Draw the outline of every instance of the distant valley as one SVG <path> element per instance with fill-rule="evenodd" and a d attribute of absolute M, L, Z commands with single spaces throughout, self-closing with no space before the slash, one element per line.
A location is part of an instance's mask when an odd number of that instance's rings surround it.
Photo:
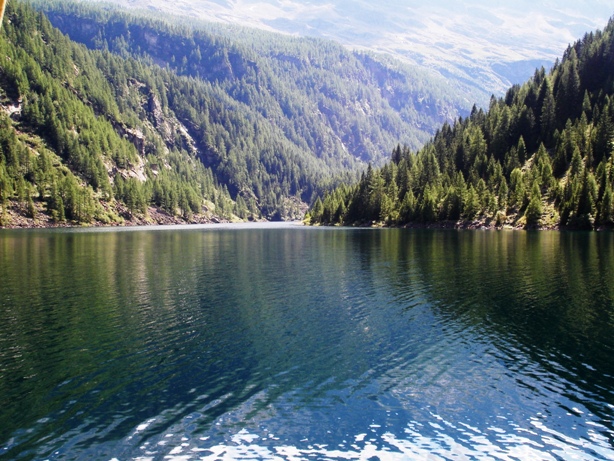
<path fill-rule="evenodd" d="M 534 70 L 543 65 L 547 71 L 568 46 L 588 31 L 603 27 L 614 11 L 612 3 L 604 0 L 584 1 L 533 2 L 526 0 L 511 2 L 497 1 L 489 2 L 487 7 L 475 0 L 460 2 L 449 0 L 437 0 L 426 3 L 414 0 L 387 0 L 374 3 L 364 0 L 315 0 L 304 2 L 293 0 L 181 0 L 170 2 L 159 0 L 110 0 L 123 6 L 229 24 L 240 25 L 300 36 L 328 38 L 355 49 L 366 49 L 389 54 L 408 63 L 435 70 L 445 77 L 460 90 L 477 92 L 478 103 L 487 104 L 491 94 L 501 95 L 513 84 L 522 83 L 533 74 Z"/>
<path fill-rule="evenodd" d="M 515 23 L 502 5 L 476 12 L 467 7 L 450 6 L 447 25 L 423 12 L 404 17 L 408 6 L 385 4 L 373 11 L 364 3 L 299 4 L 289 1 L 272 4 L 218 3 L 219 8 L 244 12 L 257 7 L 258 16 L 312 21 L 323 37 L 329 20 L 341 31 L 363 31 L 365 43 L 378 36 L 383 44 L 403 50 L 403 33 L 417 27 L 425 43 L 442 49 L 423 53 L 431 59 L 397 59 L 372 40 L 370 47 L 317 37 L 301 37 L 240 26 L 228 15 L 226 24 L 198 19 L 204 11 L 194 2 L 177 2 L 171 12 L 191 15 L 187 17 L 162 14 L 170 4 L 133 1 L 134 10 L 101 3 L 36 0 L 28 2 L 9 1 L 0 41 L 0 227 L 19 227 L 302 219 L 309 205 L 326 196 L 320 213 L 311 212 L 311 222 L 362 221 L 450 218 L 476 215 L 508 217 L 534 224 L 541 222 L 538 204 L 541 192 L 545 209 L 554 209 L 550 221 L 587 226 L 610 223 L 609 167 L 602 162 L 611 157 L 612 119 L 609 36 L 586 32 L 576 51 L 569 48 L 551 74 L 532 67 L 548 57 L 555 41 L 563 42 L 591 18 L 568 12 L 561 3 L 544 23 L 521 14 Z M 520 79 L 530 68 L 534 76 L 523 86 L 511 86 L 504 98 L 489 98 L 504 82 L 502 75 Z M 373 202 L 352 201 L 356 183 L 362 184 L 361 194 Z M 533 47 L 514 37 L 524 29 Z M 334 15 L 343 11 L 352 12 L 345 22 Z M 396 26 L 380 18 L 384 13 L 398 22 Z M 549 27 L 557 27 L 556 39 L 548 36 Z M 436 63 L 438 56 L 447 56 L 445 65 Z M 441 41 L 433 39 L 439 23 Z M 509 209 L 512 187 L 517 197 Z M 536 164 L 543 183 L 536 183 Z M 385 37 L 396 30 L 399 40 Z M 469 17 L 483 19 L 470 26 Z M 414 195 L 404 192 L 411 183 Z M 585 10 L 597 16 L 597 7 Z M 456 31 L 458 41 L 446 35 Z M 365 27 L 354 20 L 361 16 Z"/>
<path fill-rule="evenodd" d="M 31 226 L 232 220 L 301 218 L 314 196 L 341 182 L 354 181 L 369 163 L 382 166 L 397 143 L 417 150 L 442 124 L 468 114 L 473 102 L 448 86 L 443 78 L 374 53 L 351 51 L 330 40 L 298 38 L 251 29 L 232 29 L 232 34 L 185 26 L 178 20 L 162 20 L 106 9 L 101 6 L 52 1 L 32 2 L 45 12 L 42 16 L 19 1 L 10 2 L 2 30 L 0 53 L 0 146 L 11 146 L 0 160 L 0 226 Z"/>

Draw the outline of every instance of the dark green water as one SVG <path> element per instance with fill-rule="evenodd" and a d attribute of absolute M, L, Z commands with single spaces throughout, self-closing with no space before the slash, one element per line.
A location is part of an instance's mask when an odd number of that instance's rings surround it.
<path fill-rule="evenodd" d="M 295 226 L 242 226 L 141 230 L 41 231 L 0 231 L 0 459 L 72 460 L 359 459 L 405 460 L 410 459 L 614 459 L 614 234 L 583 233 L 312 229 Z"/>

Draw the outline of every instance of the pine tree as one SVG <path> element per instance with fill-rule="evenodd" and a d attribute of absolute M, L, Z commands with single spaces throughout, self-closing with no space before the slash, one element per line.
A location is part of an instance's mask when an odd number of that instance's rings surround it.
<path fill-rule="evenodd" d="M 580 180 L 580 184 L 578 190 L 578 194 L 574 225 L 580 228 L 589 229 L 593 226 L 595 219 L 596 209 L 595 205 L 597 192 L 597 186 L 593 175 L 585 168 Z"/>
<path fill-rule="evenodd" d="M 556 104 L 549 81 L 547 78 L 544 84 L 546 87 L 544 100 L 540 119 L 541 133 L 541 140 L 548 146 L 551 144 L 553 137 L 554 130 L 556 129 Z"/>
<path fill-rule="evenodd" d="M 600 203 L 598 216 L 597 223 L 601 225 L 612 225 L 614 222 L 614 201 L 613 197 L 612 188 L 610 184 L 606 184 L 602 199 Z"/>
<path fill-rule="evenodd" d="M 529 227 L 538 225 L 541 218 L 542 212 L 542 206 L 541 193 L 538 181 L 534 181 L 531 191 L 531 197 L 525 213 L 526 222 L 526 226 Z"/>

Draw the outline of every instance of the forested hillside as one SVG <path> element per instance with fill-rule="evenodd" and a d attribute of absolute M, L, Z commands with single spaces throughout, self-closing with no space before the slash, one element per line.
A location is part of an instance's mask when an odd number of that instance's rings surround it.
<path fill-rule="evenodd" d="M 463 108 L 444 86 L 425 85 L 426 77 L 409 75 L 405 69 L 376 56 L 351 53 L 330 42 L 289 38 L 237 29 L 240 41 L 163 22 L 82 5 L 39 2 L 65 31 L 88 46 L 89 50 L 53 29 L 46 16 L 17 1 L 10 2 L 1 35 L 0 76 L 3 130 L 6 148 L 2 158 L 2 225 L 48 225 L 56 223 L 126 223 L 200 221 L 215 219 L 298 219 L 313 196 L 341 179 L 350 180 L 369 162 L 383 164 L 384 153 L 399 140 L 419 146 L 442 120 L 454 118 Z"/>
<path fill-rule="evenodd" d="M 34 3 L 45 11 L 52 23 L 74 40 L 94 49 L 105 49 L 124 56 L 130 55 L 148 59 L 179 74 L 207 81 L 248 110 L 257 112 L 282 131 L 284 136 L 308 155 L 316 156 L 335 172 L 346 170 L 366 161 L 382 164 L 386 153 L 399 141 L 416 148 L 424 144 L 444 121 L 451 121 L 459 115 L 468 114 L 473 102 L 453 91 L 443 79 L 431 73 L 404 65 L 387 57 L 352 52 L 331 41 L 291 37 L 238 27 L 224 27 L 195 22 L 188 27 L 178 26 L 186 22 L 178 18 L 165 21 L 82 3 L 60 2 L 56 0 L 38 0 Z"/>
<path fill-rule="evenodd" d="M 260 215 L 257 204 L 241 199 L 233 200 L 226 187 L 220 184 L 210 168 L 203 165 L 185 128 L 166 106 L 166 84 L 192 85 L 187 79 L 178 79 L 171 73 L 150 68 L 137 61 L 119 58 L 109 53 L 92 52 L 72 42 L 53 27 L 44 16 L 25 4 L 13 1 L 8 4 L 0 37 L 0 216 L 2 226 L 43 226 L 61 223 L 95 223 L 203 221 Z"/>
<path fill-rule="evenodd" d="M 552 3 L 521 0 L 494 3 L 481 0 L 440 0 L 428 2 L 413 0 L 381 0 L 375 3 L 370 0 L 283 0 L 174 0 L 105 0 L 132 9 L 145 9 L 150 13 L 182 15 L 182 21 L 194 21 L 199 18 L 220 23 L 244 24 L 251 28 L 278 31 L 293 35 L 331 39 L 353 49 L 366 49 L 390 55 L 402 61 L 436 70 L 455 88 L 470 100 L 484 107 L 492 93 L 500 97 L 512 84 L 522 83 L 532 76 L 534 69 L 543 65 L 549 67 L 574 38 L 602 26 L 612 14 L 612 0 L 592 0 L 585 2 L 562 0 Z"/>
<path fill-rule="evenodd" d="M 463 226 L 565 227 L 588 229 L 613 225 L 614 219 L 612 191 L 614 185 L 613 143 L 614 135 L 614 19 L 604 30 L 587 34 L 565 52 L 563 59 L 548 73 L 541 69 L 525 85 L 512 87 L 502 99 L 492 99 L 488 112 L 474 108 L 470 116 L 443 126 L 429 143 L 415 155 L 407 148 L 395 147 L 390 162 L 381 169 L 369 168 L 357 185 L 340 187 L 315 202 L 306 219 L 313 224 L 360 224 L 421 225 L 436 223 Z"/>

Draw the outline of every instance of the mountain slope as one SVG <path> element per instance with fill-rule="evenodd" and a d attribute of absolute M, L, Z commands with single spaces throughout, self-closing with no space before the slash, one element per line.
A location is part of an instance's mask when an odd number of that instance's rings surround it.
<path fill-rule="evenodd" d="M 303 158 L 262 117 L 242 111 L 233 100 L 206 85 L 133 59 L 125 59 L 106 52 L 92 52 L 70 41 L 52 26 L 44 16 L 20 2 L 9 2 L 0 38 L 0 224 L 4 226 L 41 226 L 71 223 L 98 224 L 162 222 L 198 222 L 299 213 L 299 201 L 287 202 L 293 194 L 312 193 L 320 173 L 317 165 Z M 246 183 L 254 189 L 236 190 L 231 199 L 227 184 L 240 185 L 246 161 L 253 161 L 261 171 Z M 255 155 L 237 160 L 232 148 L 244 145 L 247 138 Z M 171 99 L 189 115 L 185 117 L 187 127 L 168 106 Z M 196 146 L 204 140 L 212 140 L 209 151 L 201 151 Z M 225 174 L 233 180 L 222 185 L 218 178 Z M 264 168 L 270 165 L 284 165 L 284 171 Z M 218 151 L 226 140 L 227 148 Z"/>
<path fill-rule="evenodd" d="M 209 81 L 237 101 L 260 113 L 282 129 L 290 140 L 319 157 L 342 159 L 346 167 L 351 167 L 355 161 L 380 163 L 382 151 L 389 150 L 399 138 L 415 149 L 423 144 L 443 122 L 467 113 L 473 101 L 457 96 L 440 78 L 374 55 L 353 53 L 330 41 L 297 39 L 245 29 L 234 29 L 223 35 L 222 30 L 208 31 L 198 28 L 180 28 L 176 22 L 164 22 L 131 16 L 120 12 L 105 12 L 98 8 L 90 9 L 83 5 L 38 1 L 52 22 L 73 39 L 94 48 L 146 56 L 163 67 L 168 66 L 177 73 Z"/>
<path fill-rule="evenodd" d="M 375 55 L 351 52 L 331 42 L 318 40 L 303 40 L 239 29 L 235 39 L 201 30 L 181 27 L 175 24 L 86 6 L 39 0 L 36 5 L 46 10 L 50 18 L 72 36 L 102 53 L 103 59 L 96 57 L 97 79 L 108 83 L 104 100 L 115 99 L 121 121 L 113 124 L 117 133 L 132 140 L 146 166 L 149 153 L 167 149 L 186 153 L 202 164 L 235 206 L 246 210 L 239 215 L 270 219 L 296 219 L 315 193 L 344 178 L 353 178 L 369 162 L 382 165 L 387 151 L 400 139 L 413 147 L 419 147 L 442 122 L 468 112 L 469 101 L 458 99 L 442 81 Z M 97 114 L 112 120 L 105 105 L 91 104 Z M 144 195 L 145 205 L 161 203 L 148 188 Z M 78 93 L 84 101 L 97 96 L 93 87 Z M 168 204 L 169 213 L 179 214 L 179 208 Z"/>
<path fill-rule="evenodd" d="M 15 132 L 23 146 L 32 145 L 35 159 L 43 149 L 52 155 L 51 165 L 70 178 L 70 187 L 58 178 L 38 188 L 39 178 L 21 164 L 9 169 L 10 160 L 5 159 L 3 201 L 4 225 L 24 221 L 15 216 L 31 216 L 25 225 L 34 225 L 32 215 L 37 214 L 40 226 L 55 222 L 143 222 L 148 219 L 187 220 L 252 218 L 296 219 L 314 194 L 342 177 L 351 178 L 368 162 L 382 163 L 384 153 L 400 138 L 413 145 L 420 145 L 435 125 L 459 113 L 443 84 L 437 99 L 428 91 L 437 88 L 420 75 L 415 79 L 403 69 L 372 55 L 351 53 L 330 42 L 297 40 L 244 32 L 242 43 L 160 22 L 100 10 L 56 4 L 49 12 L 53 19 L 97 51 L 87 50 L 65 38 L 45 18 L 18 2 L 11 2 L 5 21 L 1 74 L 7 133 Z M 82 190 L 88 201 L 87 214 L 76 210 L 75 190 Z"/>
<path fill-rule="evenodd" d="M 375 3 L 364 0 L 314 0 L 307 2 L 288 0 L 281 2 L 274 0 L 180 0 L 169 2 L 158 0 L 111 0 L 126 7 L 145 9 L 150 11 L 247 26 L 296 35 L 332 39 L 353 49 L 365 49 L 386 53 L 410 63 L 436 70 L 446 77 L 451 85 L 465 91 L 477 92 L 481 95 L 471 99 L 476 102 L 487 104 L 491 94 L 502 95 L 511 84 L 524 82 L 542 64 L 548 69 L 558 55 L 584 31 L 598 28 L 614 12 L 611 2 L 604 0 L 590 0 L 547 2 L 533 2 L 526 0 L 511 2 L 437 0 L 429 2 L 414 0 L 383 0 Z"/>
<path fill-rule="evenodd" d="M 469 117 L 450 125 L 446 124 L 416 156 L 398 146 L 393 152 L 391 162 L 380 170 L 369 169 L 356 186 L 342 186 L 315 203 L 307 219 L 312 223 L 387 223 L 393 225 L 430 224 L 443 221 L 450 225 L 483 226 L 568 227 L 588 229 L 614 225 L 614 155 L 614 18 L 603 31 L 587 34 L 567 50 L 563 58 L 548 75 L 542 69 L 526 84 L 512 87 L 502 99 L 492 99 L 488 112 L 474 109 Z"/>

